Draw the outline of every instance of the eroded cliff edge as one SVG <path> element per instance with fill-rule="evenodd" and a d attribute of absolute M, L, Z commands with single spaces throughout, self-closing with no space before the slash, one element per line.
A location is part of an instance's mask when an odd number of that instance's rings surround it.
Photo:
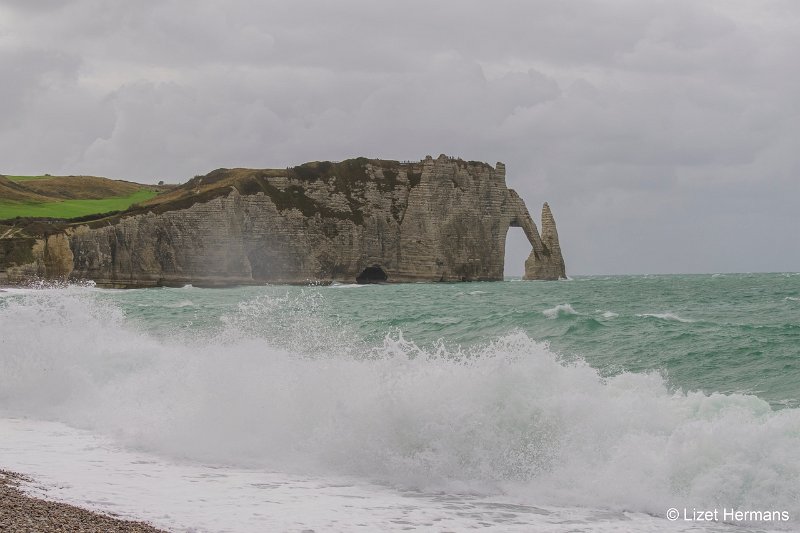
<path fill-rule="evenodd" d="M 22 237 L 0 239 L 0 282 L 17 283 L 33 277 L 56 279 L 93 280 L 102 286 L 127 287 L 192 284 L 210 286 L 239 284 L 380 281 L 393 282 L 503 280 L 506 233 L 511 226 L 521 226 L 533 248 L 525 265 L 525 279 L 558 279 L 566 276 L 554 219 L 547 204 L 543 207 L 541 236 L 522 199 L 505 184 L 505 166 L 441 157 L 406 163 L 360 158 L 337 163 L 317 162 L 280 170 L 222 169 L 194 178 L 179 188 L 116 216 L 87 222 L 39 227 L 39 235 Z"/>

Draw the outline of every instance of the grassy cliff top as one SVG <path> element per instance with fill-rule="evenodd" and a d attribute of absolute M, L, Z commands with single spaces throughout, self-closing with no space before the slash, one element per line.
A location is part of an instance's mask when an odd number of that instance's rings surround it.
<path fill-rule="evenodd" d="M 144 188 L 154 187 L 137 183 L 94 176 L 6 176 L 0 175 L 0 200 L 39 201 L 55 201 L 69 199 L 102 199 L 112 197 L 126 196 Z"/>
<path fill-rule="evenodd" d="M 297 182 L 308 182 L 322 180 L 332 185 L 336 191 L 347 195 L 353 187 L 371 181 L 381 190 L 392 190 L 397 184 L 398 173 L 401 169 L 405 172 L 411 186 L 416 186 L 419 182 L 424 161 L 407 162 L 359 157 L 336 162 L 326 161 L 316 161 L 282 169 L 221 168 L 204 175 L 199 175 L 170 191 L 143 203 L 143 207 L 166 207 L 171 204 L 182 207 L 193 198 L 204 201 L 222 194 L 228 194 L 232 186 L 243 194 L 254 194 L 260 192 L 270 195 L 269 181 L 275 178 L 285 178 Z M 494 168 L 486 163 L 453 158 L 447 158 L 461 165 Z M 380 171 L 372 173 L 367 172 L 368 166 Z"/>
<path fill-rule="evenodd" d="M 145 211 L 161 212 L 187 208 L 196 203 L 205 202 L 217 197 L 227 195 L 235 188 L 241 195 L 263 194 L 271 198 L 279 209 L 299 209 L 306 217 L 318 213 L 336 218 L 346 218 L 360 224 L 363 220 L 361 203 L 353 194 L 368 182 L 385 192 L 393 191 L 399 183 L 398 178 L 402 174 L 405 183 L 414 188 L 421 180 L 422 162 L 406 163 L 392 160 L 370 159 L 361 157 L 338 162 L 318 161 L 281 169 L 220 168 L 202 176 L 196 176 L 184 184 L 144 202 L 138 206 L 138 211 Z M 350 205 L 350 213 L 334 211 L 306 195 L 304 183 L 323 181 L 345 197 Z M 275 183 L 286 179 L 292 183 L 285 191 Z M 135 209 L 117 216 L 125 216 L 137 212 Z"/>
<path fill-rule="evenodd" d="M 146 185 L 125 181 L 93 176 L 10 176 L 0 175 L 0 221 L 17 217 L 67 219 L 124 210 L 136 203 L 144 201 L 156 196 L 162 187 Z"/>

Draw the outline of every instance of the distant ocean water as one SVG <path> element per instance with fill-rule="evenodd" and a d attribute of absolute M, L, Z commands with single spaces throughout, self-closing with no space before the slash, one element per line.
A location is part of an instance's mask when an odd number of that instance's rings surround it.
<path fill-rule="evenodd" d="M 580 277 L 569 281 L 297 287 L 192 288 L 115 291 L 84 287 L 5 290 L 0 300 L 0 466 L 34 475 L 56 498 L 146 519 L 169 529 L 208 531 L 403 529 L 457 530 L 477 526 L 495 530 L 596 531 L 748 531 L 800 529 L 800 274 L 717 274 L 713 275 Z M 790 520 L 668 521 L 667 510 L 786 511 Z"/>

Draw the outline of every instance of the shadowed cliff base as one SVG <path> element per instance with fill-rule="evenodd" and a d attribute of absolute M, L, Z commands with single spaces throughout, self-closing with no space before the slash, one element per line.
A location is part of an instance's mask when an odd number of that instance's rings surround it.
<path fill-rule="evenodd" d="M 543 209 L 541 235 L 522 199 L 506 185 L 505 166 L 441 156 L 410 162 L 358 158 L 339 162 L 314 162 L 285 169 L 217 169 L 116 215 L 54 225 L 25 221 L 0 227 L 0 281 L 19 283 L 32 278 L 93 281 L 107 287 L 141 287 L 190 283 L 209 286 L 270 283 L 384 282 L 449 281 L 490 281 L 503 279 L 506 234 L 510 226 L 521 226 L 532 248 L 525 266 L 525 279 L 558 279 L 566 276 L 554 219 L 546 202 Z"/>

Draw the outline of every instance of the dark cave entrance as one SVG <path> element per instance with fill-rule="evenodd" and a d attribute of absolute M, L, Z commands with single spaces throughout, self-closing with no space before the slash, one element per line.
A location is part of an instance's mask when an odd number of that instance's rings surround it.
<path fill-rule="evenodd" d="M 374 265 L 364 269 L 356 278 L 356 283 L 360 284 L 383 283 L 387 281 L 388 277 L 384 270 L 378 265 Z"/>

